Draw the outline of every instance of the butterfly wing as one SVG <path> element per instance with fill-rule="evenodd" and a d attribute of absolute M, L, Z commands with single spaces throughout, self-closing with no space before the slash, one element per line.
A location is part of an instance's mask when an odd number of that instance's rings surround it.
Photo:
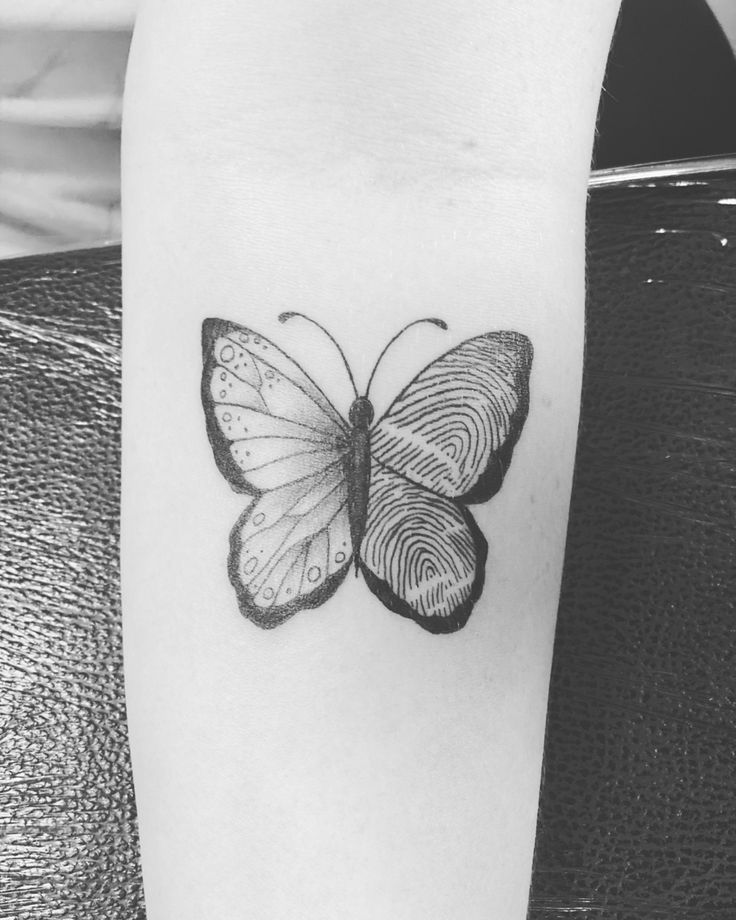
<path fill-rule="evenodd" d="M 322 392 L 297 364 L 267 339 L 242 326 L 218 319 L 207 319 L 202 326 L 203 363 L 202 398 L 209 438 L 218 467 L 236 491 L 257 495 L 319 472 L 332 464 L 346 449 L 347 425 Z"/>
<path fill-rule="evenodd" d="M 515 332 L 499 331 L 476 337 L 463 343 L 431 363 L 403 390 L 371 432 L 371 455 L 385 466 L 434 493 L 466 504 L 487 501 L 500 488 L 528 413 L 529 399 L 529 378 L 533 354 L 531 342 L 526 336 Z"/>
<path fill-rule="evenodd" d="M 528 338 L 515 332 L 495 332 L 468 340 L 428 365 L 401 393 L 371 431 L 371 478 L 368 516 L 361 551 L 361 567 L 368 586 L 389 609 L 413 619 L 432 633 L 452 632 L 464 626 L 483 588 L 488 545 L 465 504 L 487 501 L 500 488 L 528 413 L 532 347 Z"/>
<path fill-rule="evenodd" d="M 252 495 L 254 500 L 235 525 L 230 540 L 229 574 L 243 614 L 265 628 L 277 626 L 302 608 L 319 606 L 335 591 L 347 572 L 352 554 L 348 514 L 344 459 L 348 426 L 323 393 L 294 361 L 267 339 L 240 325 L 217 319 L 207 319 L 202 328 L 203 359 L 202 396 L 208 434 L 217 465 L 234 490 Z"/>
<path fill-rule="evenodd" d="M 271 628 L 283 622 L 301 609 L 319 606 L 333 594 L 349 570 L 352 554 L 345 476 L 342 461 L 337 462 L 325 470 L 263 494 L 243 513 L 233 529 L 230 542 L 229 576 L 238 597 L 241 612 L 262 627 Z"/>
<path fill-rule="evenodd" d="M 452 633 L 464 626 L 483 589 L 487 551 L 486 541 L 469 511 L 460 504 L 418 486 L 372 459 L 368 517 L 361 552 L 360 566 L 368 587 L 390 610 L 412 619 L 432 633 Z"/>

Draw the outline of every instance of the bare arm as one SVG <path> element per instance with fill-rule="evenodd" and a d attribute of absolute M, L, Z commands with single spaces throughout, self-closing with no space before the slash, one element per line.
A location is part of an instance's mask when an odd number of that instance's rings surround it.
<path fill-rule="evenodd" d="M 546 4 L 487 2 L 257 3 L 224 0 L 198 5 L 149 0 L 141 11 L 129 68 L 124 137 L 124 420 L 123 573 L 127 687 L 149 917 L 157 918 L 524 918 L 534 836 L 549 670 L 575 443 L 583 340 L 585 193 L 596 106 L 617 3 L 583 0 Z M 355 397 L 335 348 L 302 320 L 278 324 L 281 311 L 301 311 L 319 322 L 341 343 L 361 394 L 383 345 L 407 322 L 439 316 L 450 329 L 414 328 L 387 354 L 369 394 L 378 419 L 405 385 L 442 353 L 495 331 L 515 332 L 533 344 L 527 412 L 523 410 L 523 360 L 495 347 L 483 355 L 500 382 L 477 398 L 499 422 L 477 471 L 467 457 L 480 451 L 478 440 L 459 448 L 427 438 L 472 479 L 498 461 L 502 482 L 478 503 L 464 502 L 457 471 L 441 486 L 402 466 L 397 475 L 429 497 L 435 544 L 469 526 L 474 541 L 442 588 L 456 599 L 430 602 L 416 572 L 368 560 L 368 540 L 381 526 L 375 473 L 360 547 L 351 531 L 347 550 L 367 565 L 276 627 L 248 607 L 271 609 L 229 543 L 229 533 L 263 485 L 245 458 L 216 462 L 217 444 L 228 452 L 226 397 L 201 398 L 201 321 L 213 316 L 253 330 L 299 363 L 344 417 Z M 235 328 L 210 327 L 204 357 L 211 373 L 229 370 L 221 339 Z M 455 631 L 429 630 L 420 618 L 454 611 L 472 595 L 472 610 Z M 399 616 L 371 582 L 371 574 L 383 581 L 420 616 Z M 443 386 L 467 387 L 467 362 L 444 376 Z M 458 511 L 442 519 L 438 496 Z M 259 388 L 267 416 L 279 415 Z M 348 423 L 344 444 L 358 442 Z M 302 557 L 301 596 L 309 568 Z"/>

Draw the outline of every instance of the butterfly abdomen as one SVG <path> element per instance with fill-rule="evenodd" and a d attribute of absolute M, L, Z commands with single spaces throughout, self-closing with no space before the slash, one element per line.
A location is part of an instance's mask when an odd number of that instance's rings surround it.
<path fill-rule="evenodd" d="M 370 480 L 371 459 L 370 452 L 370 427 L 374 413 L 372 405 L 366 397 L 358 397 L 351 406 L 349 416 L 351 427 L 349 444 L 344 458 L 348 497 L 348 509 L 355 568 L 357 575 L 361 544 L 365 531 L 367 517 Z"/>

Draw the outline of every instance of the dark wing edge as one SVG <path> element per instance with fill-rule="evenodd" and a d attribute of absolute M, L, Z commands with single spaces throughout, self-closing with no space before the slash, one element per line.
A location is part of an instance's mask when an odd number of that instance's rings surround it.
<path fill-rule="evenodd" d="M 470 531 L 476 551 L 476 562 L 475 575 L 469 596 L 463 601 L 447 616 L 428 617 L 420 614 L 394 592 L 387 582 L 373 573 L 361 558 L 358 564 L 369 589 L 383 604 L 390 611 L 412 620 L 428 632 L 437 635 L 446 635 L 462 629 L 466 624 L 474 608 L 475 604 L 481 597 L 485 583 L 485 573 L 488 551 L 488 544 L 476 521 L 467 508 L 458 504 L 458 509 Z"/>
<path fill-rule="evenodd" d="M 530 339 L 521 333 L 511 332 L 503 332 L 503 338 L 514 342 L 518 345 L 520 357 L 515 382 L 520 397 L 516 410 L 511 417 L 508 436 L 498 452 L 489 459 L 489 463 L 472 488 L 462 496 L 459 496 L 454 500 L 466 504 L 477 504 L 486 502 L 499 492 L 511 463 L 513 452 L 521 434 L 528 415 L 530 398 L 529 384 L 533 355 L 533 347 Z"/>
<path fill-rule="evenodd" d="M 213 345 L 219 336 L 242 329 L 238 324 L 215 318 L 208 318 L 203 321 L 201 335 L 203 362 L 201 382 L 201 398 L 205 416 L 207 434 L 217 467 L 235 492 L 258 497 L 262 492 L 246 482 L 242 471 L 233 458 L 229 448 L 229 443 L 219 428 L 214 411 L 214 405 L 210 392 L 210 382 L 216 363 Z"/>
<path fill-rule="evenodd" d="M 251 601 L 249 593 L 239 577 L 238 570 L 238 561 L 241 547 L 240 532 L 244 521 L 252 514 L 256 503 L 245 510 L 231 530 L 230 539 L 230 550 L 227 566 L 229 579 L 235 591 L 241 614 L 262 629 L 272 629 L 284 623 L 300 611 L 319 607 L 333 596 L 349 571 L 353 561 L 353 553 L 349 555 L 342 567 L 311 592 L 283 605 L 276 607 L 262 608 Z"/>
<path fill-rule="evenodd" d="M 205 416 L 207 436 L 211 446 L 217 467 L 235 492 L 258 497 L 264 492 L 247 483 L 242 470 L 235 461 L 230 451 L 230 443 L 220 430 L 214 411 L 214 405 L 209 388 L 213 370 L 218 363 L 215 358 L 213 345 L 218 338 L 234 332 L 243 332 L 252 333 L 252 331 L 232 321 L 212 317 L 203 320 L 201 334 L 203 365 L 200 392 Z M 345 422 L 321 389 L 296 361 L 285 354 L 286 358 L 306 378 L 346 428 Z M 264 336 L 260 336 L 264 341 L 268 342 L 277 352 L 284 353 Z"/>

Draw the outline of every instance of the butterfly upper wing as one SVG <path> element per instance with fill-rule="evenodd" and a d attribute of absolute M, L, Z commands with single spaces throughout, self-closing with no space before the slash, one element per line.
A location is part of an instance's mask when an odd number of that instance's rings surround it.
<path fill-rule="evenodd" d="M 366 528 L 360 550 L 362 571 L 368 585 L 389 609 L 414 620 L 434 633 L 452 632 L 464 626 L 483 588 L 488 545 L 465 504 L 488 500 L 500 488 L 528 412 L 532 345 L 525 336 L 511 332 L 495 332 L 466 341 L 427 366 L 402 392 L 371 431 L 371 478 Z"/>
<path fill-rule="evenodd" d="M 202 396 L 208 434 L 218 466 L 235 490 L 256 495 L 326 469 L 345 450 L 347 425 L 322 392 L 297 364 L 267 339 L 242 326 L 218 319 L 207 319 L 202 326 L 203 363 Z"/>
<path fill-rule="evenodd" d="M 202 398 L 208 433 L 217 465 L 235 490 L 255 496 L 252 505 L 243 513 L 232 531 L 228 571 L 243 613 L 263 627 L 274 627 L 301 609 L 320 605 L 334 592 L 348 570 L 352 552 L 347 505 L 344 459 L 348 426 L 323 393 L 294 361 L 267 339 L 240 325 L 217 319 L 207 319 L 202 328 L 203 359 Z"/>
<path fill-rule="evenodd" d="M 531 343 L 526 336 L 513 332 L 501 331 L 478 336 L 463 343 L 431 363 L 403 390 L 371 431 L 371 451 L 374 458 L 387 467 L 436 494 L 466 503 L 485 502 L 500 488 L 528 412 L 529 398 L 529 377 L 533 353 Z"/>
<path fill-rule="evenodd" d="M 417 486 L 374 459 L 372 463 L 367 524 L 361 548 L 360 566 L 369 588 L 390 610 L 412 619 L 431 632 L 438 633 L 452 632 L 464 626 L 483 589 L 487 551 L 486 541 L 468 510 L 457 503 Z"/>

